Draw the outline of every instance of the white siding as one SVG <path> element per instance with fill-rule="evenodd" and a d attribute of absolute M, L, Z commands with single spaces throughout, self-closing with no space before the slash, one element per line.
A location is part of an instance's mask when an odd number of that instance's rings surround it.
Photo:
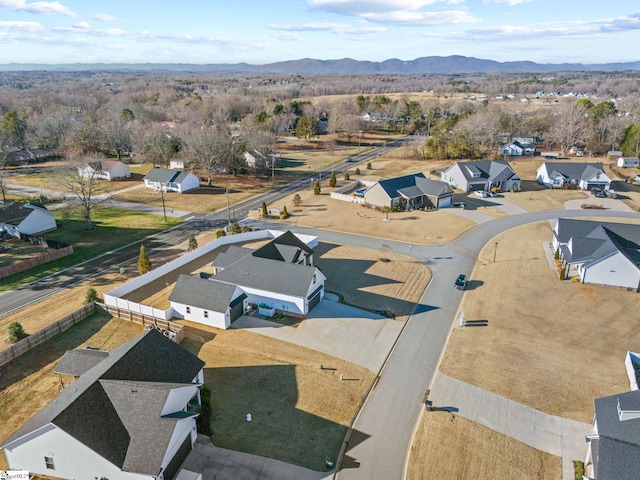
<path fill-rule="evenodd" d="M 119 468 L 96 453 L 59 428 L 51 425 L 53 427 L 28 441 L 12 448 L 5 448 L 5 453 L 10 469 L 25 470 L 42 475 L 47 475 L 59 478 L 81 480 L 92 480 L 104 478 L 123 480 L 146 480 L 156 478 L 152 476 L 122 472 Z M 44 457 L 53 457 L 55 470 L 46 469 Z"/>
<path fill-rule="evenodd" d="M 193 174 L 189 173 L 182 181 L 177 187 L 179 192 L 181 193 L 198 188 L 199 186 L 199 181 L 198 177 Z"/>
<path fill-rule="evenodd" d="M 597 262 L 585 269 L 581 269 L 582 279 L 583 283 L 590 283 L 631 288 L 636 289 L 640 287 L 640 269 L 636 266 L 625 256 L 619 252 L 618 252 Z"/>
<path fill-rule="evenodd" d="M 222 329 L 227 329 L 230 325 L 230 318 L 229 309 L 224 312 L 215 312 L 175 302 L 169 302 L 174 311 L 174 315 L 177 317 Z M 187 308 L 189 308 L 189 313 L 187 312 Z"/>
<path fill-rule="evenodd" d="M 44 211 L 39 208 L 34 208 L 30 214 L 19 224 L 19 231 L 22 233 L 32 235 L 56 229 L 56 223 L 54 215 L 46 210 Z"/>
<path fill-rule="evenodd" d="M 193 386 L 187 386 L 180 388 L 175 388 L 170 391 L 165 402 L 161 415 L 166 415 L 184 410 L 190 400 L 197 394 L 198 387 L 195 383 Z"/>
<path fill-rule="evenodd" d="M 191 417 L 180 420 L 177 422 L 171 439 L 161 465 L 163 470 L 164 471 L 177 452 L 187 436 L 189 435 L 192 447 L 197 437 L 197 431 L 194 417 Z"/>
<path fill-rule="evenodd" d="M 441 181 L 445 182 L 452 187 L 467 191 L 468 187 L 466 178 L 462 172 L 459 164 L 455 164 L 441 173 Z"/>
<path fill-rule="evenodd" d="M 106 179 L 111 180 L 118 178 L 121 178 L 130 176 L 130 170 L 129 166 L 121 162 L 116 163 L 109 172 L 105 172 L 107 173 Z"/>

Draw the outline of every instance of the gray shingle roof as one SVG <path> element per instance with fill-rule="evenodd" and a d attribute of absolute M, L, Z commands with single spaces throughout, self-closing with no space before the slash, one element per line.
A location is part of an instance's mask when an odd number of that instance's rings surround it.
<path fill-rule="evenodd" d="M 0 223 L 4 223 L 8 225 L 17 226 L 29 216 L 34 211 L 34 207 L 49 213 L 49 211 L 42 205 L 30 205 L 26 203 L 12 201 L 4 203 L 0 201 Z"/>
<path fill-rule="evenodd" d="M 236 290 L 236 286 L 225 282 L 219 281 L 219 275 L 206 279 L 184 275 L 180 275 L 173 290 L 170 295 L 169 301 L 204 309 L 214 312 L 225 312 L 229 306 L 234 294 Z"/>
<path fill-rule="evenodd" d="M 223 269 L 228 267 L 243 258 L 251 254 L 253 250 L 245 247 L 241 247 L 236 245 L 230 245 L 225 252 L 222 252 L 218 254 L 212 263 L 212 266 Z"/>
<path fill-rule="evenodd" d="M 402 196 L 410 199 L 425 195 L 430 196 L 439 196 L 452 193 L 450 186 L 444 182 L 427 179 L 423 173 L 417 173 L 389 179 L 382 179 L 377 182 L 391 199 Z"/>
<path fill-rule="evenodd" d="M 259 257 L 293 263 L 297 262 L 303 250 L 308 254 L 312 254 L 313 250 L 310 248 L 290 231 L 286 231 L 266 244 L 256 250 L 251 254 L 255 257 Z"/>
<path fill-rule="evenodd" d="M 513 171 L 508 162 L 501 160 L 497 160 L 493 161 L 458 162 L 456 162 L 468 182 L 476 182 L 484 180 L 493 181 L 500 177 L 500 180 L 507 180 L 513 178 L 519 179 L 519 176 Z M 474 172 L 480 175 L 477 177 L 473 176 Z M 505 171 L 508 175 L 504 175 Z"/>
<path fill-rule="evenodd" d="M 177 170 L 155 167 L 150 170 L 144 178 L 146 180 L 162 183 L 169 183 L 173 181 L 181 172 Z"/>
<path fill-rule="evenodd" d="M 640 418 L 620 421 L 617 408 L 619 401 L 625 402 L 630 401 L 636 403 L 640 397 L 640 391 L 633 391 L 595 399 L 594 404 L 599 437 L 597 455 L 595 459 L 598 480 L 636 479 L 640 478 Z"/>
<path fill-rule="evenodd" d="M 316 267 L 289 263 L 282 261 L 274 260 L 258 257 L 252 255 L 237 262 L 232 268 L 228 268 L 217 274 L 214 279 L 243 287 L 249 287 L 299 297 L 305 296 L 313 280 L 313 276 L 316 272 Z"/>
<path fill-rule="evenodd" d="M 53 373 L 59 374 L 76 376 L 77 377 L 85 373 L 99 363 L 109 355 L 109 353 L 105 351 L 88 349 L 66 351 L 61 360 L 56 366 Z"/>
<path fill-rule="evenodd" d="M 64 389 L 59 395 L 5 442 L 6 445 L 51 423 L 64 430 L 100 455 L 126 471 L 156 475 L 160 468 L 160 463 L 170 441 L 177 419 L 161 418 L 161 412 L 168 390 L 178 385 L 190 385 L 204 364 L 202 361 L 154 329 L 112 350 L 108 356 Z"/>
<path fill-rule="evenodd" d="M 550 177 L 557 173 L 567 179 L 585 180 L 592 177 L 599 172 L 604 173 L 604 171 L 602 163 L 575 163 L 565 162 L 551 163 L 545 162 L 546 169 Z"/>

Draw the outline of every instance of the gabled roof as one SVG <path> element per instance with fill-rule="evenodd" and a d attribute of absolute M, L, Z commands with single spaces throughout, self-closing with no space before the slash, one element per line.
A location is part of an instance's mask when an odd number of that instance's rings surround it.
<path fill-rule="evenodd" d="M 228 267 L 243 258 L 251 254 L 253 250 L 248 248 L 235 245 L 231 244 L 226 251 L 218 254 L 212 263 L 212 266 L 223 269 Z"/>
<path fill-rule="evenodd" d="M 244 287 L 248 287 L 298 297 L 304 297 L 313 280 L 313 275 L 317 272 L 317 267 L 290 263 L 258 257 L 252 255 L 242 259 L 229 268 L 223 270 L 214 277 L 216 280 Z"/>
<path fill-rule="evenodd" d="M 578 163 L 564 162 L 554 163 L 545 162 L 543 165 L 550 177 L 555 174 L 558 174 L 567 179 L 587 180 L 599 173 L 604 174 L 604 171 L 602 163 Z"/>
<path fill-rule="evenodd" d="M 175 180 L 182 172 L 178 170 L 168 169 L 157 167 L 150 170 L 144 178 L 146 180 L 154 182 L 163 183 L 167 184 L 175 181 Z"/>
<path fill-rule="evenodd" d="M 438 196 L 453 193 L 449 185 L 444 182 L 427 179 L 423 173 L 417 173 L 389 179 L 382 179 L 377 182 L 391 199 L 395 198 L 404 197 L 410 199 L 425 195 L 432 196 Z"/>
<path fill-rule="evenodd" d="M 492 181 L 501 176 L 500 180 L 507 180 L 513 178 L 519 179 L 519 177 L 513 170 L 507 162 L 502 160 L 497 160 L 493 161 L 458 162 L 444 171 L 446 171 L 457 166 L 466 178 L 466 180 L 471 182 L 479 180 L 477 179 Z M 479 174 L 479 176 L 473 177 L 474 173 Z M 506 170 L 507 176 L 503 176 Z"/>
<path fill-rule="evenodd" d="M 631 402 L 636 406 L 640 398 L 640 390 L 594 399 L 595 412 L 599 437 L 597 456 L 595 462 L 597 478 L 602 479 L 612 479 L 635 478 L 640 470 L 640 417 L 621 421 L 618 412 L 618 405 Z"/>
<path fill-rule="evenodd" d="M 62 358 L 55 368 L 54 373 L 59 374 L 76 376 L 77 377 L 85 373 L 99 363 L 109 355 L 109 353 L 105 351 L 89 349 L 79 349 L 65 352 Z"/>
<path fill-rule="evenodd" d="M 169 301 L 191 306 L 214 312 L 225 312 L 229 306 L 237 287 L 235 285 L 220 281 L 218 281 L 218 275 L 209 279 L 204 279 L 187 275 L 180 275 L 169 297 Z"/>
<path fill-rule="evenodd" d="M 252 252 L 252 256 L 293 263 L 297 263 L 303 251 L 309 255 L 314 251 L 310 248 L 290 231 L 286 231 L 263 246 Z"/>
<path fill-rule="evenodd" d="M 162 413 L 169 390 L 178 386 L 193 386 L 192 382 L 204 365 L 201 360 L 154 329 L 110 351 L 108 356 L 68 386 L 53 400 L 5 442 L 1 448 L 49 424 L 55 425 L 125 471 L 154 475 L 158 473 L 178 419 L 163 418 Z"/>
<path fill-rule="evenodd" d="M 35 205 L 33 204 L 11 201 L 6 203 L 0 202 L 0 222 L 9 225 L 17 226 L 29 216 L 35 209 L 53 215 L 52 213 L 47 210 L 45 206 L 41 204 Z"/>
<path fill-rule="evenodd" d="M 624 255 L 640 269 L 640 225 L 605 222 L 588 221 L 559 218 L 553 232 L 559 243 L 567 243 L 571 239 L 572 251 L 566 247 L 562 247 L 564 258 L 570 263 L 589 263 L 597 261 L 618 251 Z"/>

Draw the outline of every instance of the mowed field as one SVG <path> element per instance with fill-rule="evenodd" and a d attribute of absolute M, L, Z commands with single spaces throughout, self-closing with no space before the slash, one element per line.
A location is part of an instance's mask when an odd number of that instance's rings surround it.
<path fill-rule="evenodd" d="M 637 294 L 624 289 L 559 281 L 557 274 L 548 264 L 541 243 L 551 241 L 552 234 L 549 222 L 539 222 L 508 230 L 494 239 L 498 244 L 496 262 L 493 262 L 494 247 L 492 242 L 482 251 L 470 279 L 479 286 L 465 292 L 461 308 L 467 320 L 488 320 L 488 328 L 454 328 L 440 369 L 448 375 L 548 413 L 587 423 L 593 419 L 593 398 L 629 390 L 624 361 L 627 350 L 635 351 L 640 343 L 640 320 L 630 307 L 638 302 Z"/>

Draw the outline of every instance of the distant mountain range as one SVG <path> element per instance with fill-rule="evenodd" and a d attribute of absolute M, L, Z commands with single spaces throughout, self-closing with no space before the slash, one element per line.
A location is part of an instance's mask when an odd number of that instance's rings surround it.
<path fill-rule="evenodd" d="M 569 63 L 555 64 L 541 64 L 529 61 L 500 62 L 463 56 L 428 56 L 409 61 L 390 59 L 382 62 L 360 61 L 348 58 L 336 60 L 303 59 L 279 62 L 262 65 L 253 65 L 244 63 L 234 64 L 175 64 L 145 63 L 135 64 L 113 63 L 77 64 L 20 64 L 16 63 L 0 65 L 0 71 L 53 71 L 57 72 L 92 71 L 132 71 L 165 72 L 223 73 L 294 74 L 323 74 L 362 75 L 385 74 L 452 74 L 475 73 L 542 73 L 566 71 L 640 71 L 640 61 L 620 63 L 592 64 Z"/>

